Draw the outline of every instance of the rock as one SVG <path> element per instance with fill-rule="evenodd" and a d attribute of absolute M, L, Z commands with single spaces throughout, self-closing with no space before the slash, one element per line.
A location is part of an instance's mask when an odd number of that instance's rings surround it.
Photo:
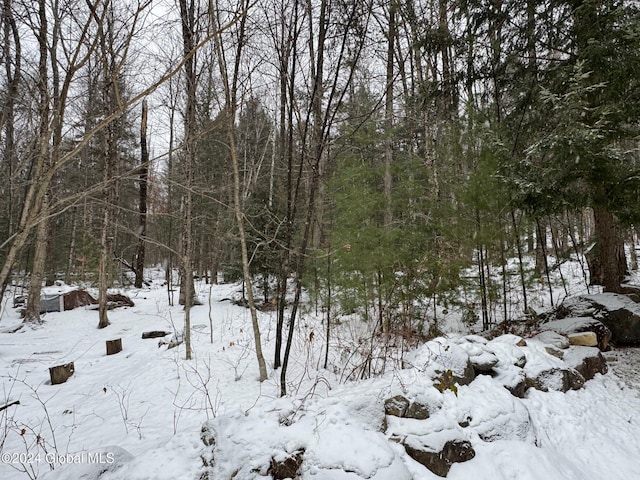
<path fill-rule="evenodd" d="M 566 318 L 557 317 L 557 315 L 570 315 L 570 312 L 566 306 L 561 306 L 556 311 L 556 317 L 562 319 L 549 322 L 540 326 L 547 331 L 553 331 L 565 335 L 586 332 L 591 332 L 596 333 L 598 345 L 601 351 L 607 351 L 609 348 L 609 342 L 612 336 L 611 330 L 605 326 L 602 322 L 594 318 L 582 316 L 570 316 Z M 580 313 L 585 313 L 581 309 Z"/>
<path fill-rule="evenodd" d="M 585 380 L 589 380 L 595 377 L 596 373 L 607 374 L 608 368 L 606 361 L 600 351 L 596 348 L 584 346 L 578 346 L 569 350 L 565 356 L 565 363 L 570 367 L 574 369 L 583 376 Z"/>
<path fill-rule="evenodd" d="M 282 480 L 291 478 L 292 479 L 296 477 L 299 469 L 303 461 L 304 449 L 300 449 L 290 454 L 276 457 L 272 457 L 269 469 L 267 473 L 272 476 L 274 480 Z"/>
<path fill-rule="evenodd" d="M 514 366 L 521 368 L 525 366 L 527 362 L 526 356 L 523 350 L 515 344 L 508 342 L 501 341 L 501 337 L 499 337 L 490 342 L 490 348 L 499 359 L 499 363 L 494 368 L 495 371 L 497 367 Z"/>
<path fill-rule="evenodd" d="M 510 384 L 504 384 L 504 387 L 514 396 L 518 398 L 524 398 L 527 388 L 526 378 L 523 373 L 521 378 L 517 382 Z"/>
<path fill-rule="evenodd" d="M 586 317 L 592 321 L 600 321 L 611 333 L 611 340 L 620 345 L 640 345 L 640 305 L 626 295 L 613 293 L 602 293 L 604 294 L 580 296 L 568 298 L 553 314 L 557 319 L 566 319 L 570 317 Z M 598 336 L 598 345 L 601 351 L 605 351 L 607 346 L 603 344 L 603 336 L 606 336 L 606 330 L 599 332 L 594 329 L 594 333 Z"/>
<path fill-rule="evenodd" d="M 453 463 L 460 463 L 470 460 L 475 457 L 475 451 L 469 441 L 463 440 L 450 440 L 445 443 L 441 449 L 432 449 L 427 446 L 421 445 L 417 442 L 412 442 L 403 444 L 408 455 L 419 463 L 423 465 L 432 472 L 441 477 L 446 477 Z"/>
<path fill-rule="evenodd" d="M 466 366 L 462 372 L 462 374 L 454 372 L 453 377 L 453 381 L 460 385 L 468 385 L 474 380 L 475 376 L 475 370 L 470 360 L 469 360 Z"/>
<path fill-rule="evenodd" d="M 553 346 L 547 345 L 544 348 L 547 353 L 557 358 L 562 360 L 564 355 L 563 351 Z"/>
<path fill-rule="evenodd" d="M 532 425 L 529 411 L 525 404 L 505 390 L 495 388 L 495 379 L 484 376 L 478 378 L 468 388 L 458 401 L 458 424 L 460 424 L 460 418 L 467 420 L 469 429 L 480 437 L 484 442 L 491 442 L 501 440 L 508 440 L 523 441 L 534 444 L 536 440 L 535 430 Z"/>
<path fill-rule="evenodd" d="M 533 339 L 552 346 L 558 349 L 565 349 L 569 348 L 570 344 L 567 336 L 552 330 L 547 330 L 541 332 L 533 337 Z"/>
<path fill-rule="evenodd" d="M 385 414 L 402 418 L 409 418 L 419 420 L 424 420 L 430 417 L 430 409 L 427 404 L 419 401 L 410 401 L 402 395 L 397 395 L 384 401 L 385 410 Z"/>
<path fill-rule="evenodd" d="M 522 368 L 514 366 L 504 367 L 494 369 L 494 381 L 495 381 L 503 386 L 514 396 L 518 398 L 524 398 L 527 387 L 526 376 Z"/>
<path fill-rule="evenodd" d="M 437 384 L 441 384 L 448 388 L 449 384 L 467 385 L 472 382 L 475 377 L 475 371 L 469 359 L 469 356 L 463 348 L 446 338 L 439 337 L 422 345 L 415 350 L 406 354 L 406 364 L 415 366 L 420 369 Z"/>
<path fill-rule="evenodd" d="M 576 390 L 582 388 L 585 381 L 584 377 L 574 369 L 566 368 L 552 368 L 540 371 L 536 376 L 526 378 L 526 384 L 527 388 L 534 388 L 538 390 L 546 392 L 550 390 L 555 391 L 566 392 L 569 390 Z"/>
<path fill-rule="evenodd" d="M 488 346 L 494 354 L 498 357 L 499 361 L 493 368 L 491 374 L 494 381 L 502 385 L 513 395 L 519 398 L 523 398 L 526 390 L 526 378 L 523 369 L 527 363 L 527 359 L 523 349 L 517 346 L 522 338 L 511 335 L 505 335 L 504 338 L 498 337 L 491 341 Z"/>
<path fill-rule="evenodd" d="M 394 416 L 399 417 L 404 417 L 407 410 L 410 404 L 408 399 L 401 395 L 397 395 L 393 397 L 388 399 L 384 401 L 385 414 Z"/>
<path fill-rule="evenodd" d="M 474 370 L 474 376 L 480 374 L 487 374 L 498 364 L 499 360 L 498 358 L 490 348 L 486 344 L 486 339 L 484 343 L 468 341 L 468 337 L 464 337 L 459 345 L 466 351 L 469 357 L 469 360 Z"/>
<path fill-rule="evenodd" d="M 367 426 L 376 431 L 381 432 L 386 430 L 386 418 L 384 404 L 381 400 L 370 395 L 351 395 L 346 406 L 347 413 L 353 421 Z"/>
<path fill-rule="evenodd" d="M 419 420 L 424 420 L 429 418 L 430 412 L 428 406 L 422 404 L 418 402 L 414 402 L 410 404 L 405 413 L 405 417 L 414 419 Z"/>
<path fill-rule="evenodd" d="M 581 316 L 570 316 L 572 317 L 563 318 L 559 320 L 548 322 L 540 327 L 547 331 L 553 331 L 565 335 L 584 332 L 591 332 L 596 333 L 598 345 L 601 351 L 607 351 L 609 347 L 609 342 L 612 336 L 611 330 L 605 326 L 602 322 L 594 318 Z M 565 315 L 569 312 L 566 307 L 560 306 L 555 314 Z"/>
<path fill-rule="evenodd" d="M 598 341 L 597 336 L 594 332 L 588 331 L 590 332 L 585 332 L 569 334 L 568 338 L 571 345 L 577 346 L 581 346 L 594 347 L 598 345 Z"/>

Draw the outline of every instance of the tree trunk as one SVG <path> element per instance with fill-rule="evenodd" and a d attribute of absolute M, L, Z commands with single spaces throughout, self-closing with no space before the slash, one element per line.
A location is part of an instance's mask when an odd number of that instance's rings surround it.
<path fill-rule="evenodd" d="M 624 248 L 624 242 L 619 230 L 615 217 L 607 208 L 598 207 L 594 209 L 594 222 L 598 263 L 599 271 L 591 272 L 591 278 L 599 278 L 606 292 L 621 292 L 621 284 L 628 270 Z"/>
<path fill-rule="evenodd" d="M 142 104 L 142 114 L 140 132 L 141 163 L 139 175 L 139 211 L 138 242 L 136 255 L 135 272 L 135 281 L 134 286 L 141 289 L 144 279 L 145 249 L 145 243 L 147 228 L 147 190 L 149 162 L 149 155 L 147 147 L 147 102 L 145 99 Z"/>
<path fill-rule="evenodd" d="M 184 164 L 186 181 L 182 212 L 183 218 L 182 259 L 182 275 L 179 302 L 184 305 L 185 313 L 185 327 L 184 334 L 186 354 L 186 359 L 190 360 L 192 356 L 190 328 L 191 322 L 190 311 L 193 304 L 194 290 L 192 261 L 193 242 L 192 221 L 192 187 L 194 174 L 195 154 L 195 144 L 197 132 L 196 117 L 197 100 L 196 95 L 197 78 L 194 54 L 196 38 L 195 4 L 193 0 L 179 0 L 182 29 L 184 68 L 187 89 L 186 94 L 185 133 L 185 153 Z"/>
<path fill-rule="evenodd" d="M 384 193 L 385 199 L 384 224 L 385 228 L 390 229 L 393 220 L 392 205 L 392 171 L 393 149 L 393 124 L 394 76 L 394 43 L 396 36 L 396 25 L 395 16 L 397 7 L 393 0 L 389 4 L 389 16 L 388 37 L 386 67 L 386 82 L 385 105 L 384 123 L 385 133 L 384 158 Z"/>
<path fill-rule="evenodd" d="M 281 359 L 286 300 L 291 260 L 291 251 L 295 217 L 294 188 L 293 176 L 294 172 L 294 101 L 296 80 L 297 52 L 296 47 L 299 34 L 299 0 L 294 3 L 293 19 L 288 23 L 284 14 L 281 17 L 281 31 L 279 63 L 280 111 L 280 129 L 278 142 L 283 163 L 287 165 L 286 196 L 286 212 L 284 220 L 283 242 L 285 246 L 282 250 L 281 263 L 277 285 L 277 309 L 276 332 L 274 355 L 274 369 L 281 367 Z M 285 28 L 290 28 L 285 35 Z"/>
<path fill-rule="evenodd" d="M 231 154 L 234 182 L 234 210 L 240 239 L 243 275 L 252 322 L 256 354 L 259 370 L 259 380 L 262 382 L 268 378 L 265 360 L 262 352 L 261 341 L 261 336 L 253 292 L 253 288 L 249 265 L 246 237 L 244 226 L 244 216 L 240 199 L 240 181 L 237 152 L 235 142 L 233 118 L 229 113 L 228 119 L 229 123 L 228 133 L 229 143 Z"/>
<path fill-rule="evenodd" d="M 39 123 L 40 150 L 44 167 L 50 166 L 50 149 L 48 143 L 48 137 L 50 114 L 50 105 L 48 65 L 48 53 L 47 38 L 48 22 L 45 1 L 40 0 L 38 6 L 40 25 L 38 36 L 39 52 L 39 72 L 38 81 L 40 124 Z M 40 221 L 37 226 L 35 244 L 35 251 L 31 274 L 29 292 L 24 321 L 28 323 L 41 323 L 39 304 L 46 260 L 48 239 L 48 220 L 46 216 L 48 212 L 49 196 L 48 192 L 44 194 L 40 209 Z"/>
<path fill-rule="evenodd" d="M 5 199 L 6 203 L 4 213 L 7 219 L 7 234 L 10 238 L 14 232 L 15 213 L 17 202 L 15 197 L 17 193 L 16 186 L 18 182 L 17 154 L 15 146 L 15 103 L 19 93 L 18 87 L 21 81 L 21 43 L 19 33 L 12 9 L 11 0 L 3 0 L 2 22 L 4 38 L 3 47 L 3 53 L 5 66 L 6 82 L 5 100 L 0 117 L 0 132 L 4 128 L 4 135 L 3 163 L 6 162 L 8 184 L 4 186 L 7 193 Z M 13 42 L 14 55 L 10 54 Z"/>
<path fill-rule="evenodd" d="M 233 205 L 240 241 L 243 277 L 252 324 L 256 354 L 259 370 L 259 378 L 261 382 L 267 379 L 267 371 L 261 344 L 261 336 L 255 303 L 248 253 L 244 221 L 243 205 L 241 201 L 241 186 L 238 154 L 236 145 L 235 126 L 235 116 L 237 105 L 237 85 L 244 41 L 246 33 L 246 15 L 243 15 L 239 21 L 237 35 L 239 40 L 235 52 L 235 61 L 231 78 L 228 66 L 225 60 L 221 39 L 217 36 L 214 41 L 218 55 L 219 68 L 225 91 L 225 106 L 227 126 L 227 136 L 233 172 Z M 218 29 L 216 13 L 211 12 L 215 28 Z M 243 1 L 243 9 L 249 9 L 249 3 Z"/>
<path fill-rule="evenodd" d="M 27 323 L 37 324 L 42 323 L 40 312 L 40 300 L 45 268 L 46 264 L 47 254 L 48 238 L 49 234 L 48 229 L 48 220 L 42 220 L 38 225 L 36 230 L 35 249 L 30 278 L 29 292 L 25 311 L 24 322 Z M 46 200 L 42 208 L 46 210 L 48 203 Z"/>
<path fill-rule="evenodd" d="M 547 235 L 546 222 L 545 224 L 544 219 L 536 220 L 536 236 L 535 259 L 535 271 L 536 275 L 541 275 L 545 268 L 546 261 L 545 257 L 546 253 Z"/>

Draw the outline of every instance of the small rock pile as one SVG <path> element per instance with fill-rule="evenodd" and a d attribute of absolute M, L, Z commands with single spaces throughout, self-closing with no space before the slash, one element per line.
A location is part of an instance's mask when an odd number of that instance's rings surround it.
<path fill-rule="evenodd" d="M 409 356 L 414 366 L 432 380 L 435 389 L 444 393 L 448 390 L 456 396 L 454 401 L 445 402 L 435 394 L 427 395 L 410 387 L 386 399 L 385 410 L 387 417 L 386 432 L 390 438 L 402 444 L 408 455 L 437 475 L 445 477 L 453 463 L 469 461 L 476 456 L 470 439 L 477 435 L 484 442 L 506 439 L 536 442 L 535 434 L 529 420 L 528 412 L 518 398 L 524 398 L 528 389 L 564 392 L 580 388 L 597 374 L 607 372 L 606 362 L 598 348 L 572 345 L 583 341 L 578 337 L 571 337 L 551 331 L 546 331 L 529 340 L 513 335 L 504 335 L 490 341 L 478 336 L 466 336 L 453 340 L 437 339 L 424 345 Z M 468 404 L 458 388 L 463 385 L 478 388 L 491 406 Z M 504 387 L 503 395 L 494 388 L 496 383 Z"/>
<path fill-rule="evenodd" d="M 421 465 L 437 476 L 446 477 L 453 465 L 474 460 L 478 443 L 503 440 L 524 442 L 536 447 L 539 438 L 525 402 L 528 390 L 564 392 L 579 389 L 596 374 L 608 372 L 606 363 L 598 347 L 584 345 L 598 343 L 597 335 L 576 335 L 558 332 L 559 328 L 546 330 L 529 339 L 507 334 L 490 340 L 474 335 L 434 339 L 406 355 L 406 368 L 378 379 L 373 379 L 337 389 L 325 397 L 279 399 L 248 412 L 220 416 L 202 426 L 204 477 L 224 480 L 235 478 L 303 478 L 335 478 L 409 480 Z"/>

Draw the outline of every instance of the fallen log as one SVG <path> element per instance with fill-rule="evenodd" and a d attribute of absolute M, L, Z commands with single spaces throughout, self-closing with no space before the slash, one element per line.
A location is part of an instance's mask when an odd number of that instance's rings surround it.
<path fill-rule="evenodd" d="M 142 339 L 157 338 L 164 337 L 170 334 L 172 332 L 158 331 L 149 331 L 147 332 L 143 332 L 142 335 Z"/>

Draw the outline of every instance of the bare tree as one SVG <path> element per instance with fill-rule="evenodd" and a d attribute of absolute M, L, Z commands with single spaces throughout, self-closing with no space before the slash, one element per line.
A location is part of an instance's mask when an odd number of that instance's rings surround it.
<path fill-rule="evenodd" d="M 143 99 L 182 70 L 190 59 L 220 31 L 212 32 L 198 43 L 193 45 L 193 49 L 176 63 L 157 74 L 137 92 L 126 99 L 118 97 L 117 108 L 110 114 L 102 118 L 88 131 L 73 140 L 71 148 L 60 152 L 55 165 L 49 162 L 49 146 L 57 125 L 63 126 L 69 104 L 71 91 L 75 87 L 78 77 L 99 45 L 101 35 L 94 35 L 98 25 L 104 24 L 104 19 L 107 11 L 105 7 L 111 0 L 97 0 L 93 3 L 87 2 L 87 10 L 70 10 L 75 14 L 69 16 L 67 29 L 75 33 L 60 40 L 66 43 L 59 48 L 65 52 L 59 91 L 56 100 L 50 109 L 50 116 L 44 134 L 37 139 L 41 148 L 36 149 L 29 169 L 29 180 L 25 189 L 22 209 L 12 234 L 0 241 L 0 249 L 7 249 L 0 268 L 0 294 L 4 293 L 8 279 L 33 231 L 40 223 L 51 218 L 101 187 L 97 186 L 90 192 L 75 192 L 63 198 L 56 198 L 47 211 L 42 208 L 51 183 L 57 174 L 74 160 L 93 138 L 129 108 Z M 139 30 L 143 15 L 151 5 L 151 1 L 145 0 L 133 6 L 133 11 L 128 12 L 129 16 L 120 29 L 121 35 L 118 70 L 129 56 L 129 49 Z M 220 30 L 228 29 L 230 25 L 223 25 Z M 231 24 L 238 20 L 232 19 Z"/>
<path fill-rule="evenodd" d="M 0 115 L 0 137 L 4 131 L 3 158 L 0 164 L 3 170 L 3 181 L 0 190 L 4 199 L 4 213 L 7 217 L 6 226 L 6 232 L 9 237 L 14 231 L 15 211 L 18 205 L 16 186 L 18 174 L 15 129 L 16 114 L 15 108 L 22 76 L 22 53 L 21 40 L 13 10 L 12 0 L 4 0 L 2 7 L 2 33 L 3 37 L 2 56 L 5 67 L 6 83 L 5 88 L 6 92 Z"/>
<path fill-rule="evenodd" d="M 39 117 L 37 153 L 38 157 L 42 159 L 43 168 L 50 168 L 52 161 L 49 141 L 51 100 L 49 90 L 49 46 L 47 41 L 49 25 L 47 6 L 45 0 L 38 0 L 38 13 L 39 25 L 36 35 L 38 41 L 39 59 L 38 69 Z M 31 272 L 28 298 L 25 311 L 24 322 L 29 323 L 40 323 L 40 299 L 46 259 L 49 230 L 49 221 L 41 221 L 38 225 L 36 232 L 34 257 Z M 43 194 L 41 209 L 46 217 L 49 213 L 50 193 L 48 189 Z M 53 58 L 52 64 L 57 60 Z"/>
<path fill-rule="evenodd" d="M 135 259 L 135 288 L 141 288 L 144 280 L 145 250 L 145 239 L 147 232 L 147 194 L 149 163 L 149 154 L 147 144 L 147 119 L 148 113 L 147 102 L 145 98 L 142 104 L 142 111 L 140 131 L 140 141 L 141 157 L 139 179 L 139 209 L 138 244 Z"/>
<path fill-rule="evenodd" d="M 193 304 L 194 291 L 193 274 L 192 197 L 192 189 L 196 151 L 197 121 L 196 112 L 197 100 L 196 96 L 197 82 L 195 51 L 196 40 L 196 0 L 179 0 L 182 33 L 184 62 L 184 75 L 186 83 L 186 112 L 184 118 L 184 147 L 183 170 L 185 178 L 184 193 L 182 200 L 182 216 L 183 220 L 182 243 L 182 249 L 180 303 L 184 305 L 185 313 L 185 329 L 184 333 L 186 353 L 186 359 L 190 360 L 192 355 L 191 344 L 191 322 L 190 311 Z"/>
<path fill-rule="evenodd" d="M 246 27 L 248 11 L 250 4 L 250 0 L 241 0 L 238 6 L 239 21 L 236 27 L 237 31 L 233 65 L 232 70 L 228 66 L 221 38 L 216 36 L 214 40 L 216 48 L 220 73 L 222 78 L 225 99 L 224 110 L 227 125 L 227 138 L 233 173 L 233 206 L 240 242 L 242 261 L 243 278 L 246 286 L 247 300 L 251 315 L 255 347 L 259 370 L 259 378 L 261 382 L 267 379 L 267 372 L 266 365 L 262 351 L 261 337 L 253 291 L 244 221 L 243 206 L 241 202 L 241 188 L 238 153 L 236 142 L 236 116 L 238 100 L 238 85 L 243 49 L 246 39 Z M 212 20 L 217 30 L 219 25 L 218 11 L 210 11 Z"/>
<path fill-rule="evenodd" d="M 314 226 L 317 197 L 321 180 L 321 165 L 327 158 L 331 131 L 336 121 L 336 117 L 352 82 L 356 67 L 359 62 L 365 39 L 360 30 L 352 53 L 348 56 L 347 48 L 356 31 L 355 25 L 368 25 L 368 17 L 371 13 L 371 8 L 362 8 L 367 2 L 354 2 L 345 6 L 339 21 L 333 21 L 332 15 L 337 15 L 329 2 L 322 0 L 319 5 L 318 16 L 314 19 L 311 2 L 307 2 L 306 7 L 309 24 L 309 32 L 310 94 L 301 126 L 302 159 L 298 173 L 293 204 L 304 202 L 304 224 L 301 239 L 296 251 L 294 274 L 294 296 L 289 319 L 287 339 L 280 377 L 280 392 L 282 396 L 287 394 L 286 381 L 287 369 L 293 342 L 293 334 L 301 298 L 303 276 L 309 244 Z M 337 37 L 336 45 L 331 69 L 327 79 L 327 68 L 325 61 L 328 55 L 327 38 L 334 33 Z M 303 164 L 308 164 L 309 170 L 306 193 L 303 198 L 299 188 L 302 177 L 302 168 Z M 312 27 L 318 25 L 317 34 Z M 331 30 L 332 25 L 337 31 Z"/>

